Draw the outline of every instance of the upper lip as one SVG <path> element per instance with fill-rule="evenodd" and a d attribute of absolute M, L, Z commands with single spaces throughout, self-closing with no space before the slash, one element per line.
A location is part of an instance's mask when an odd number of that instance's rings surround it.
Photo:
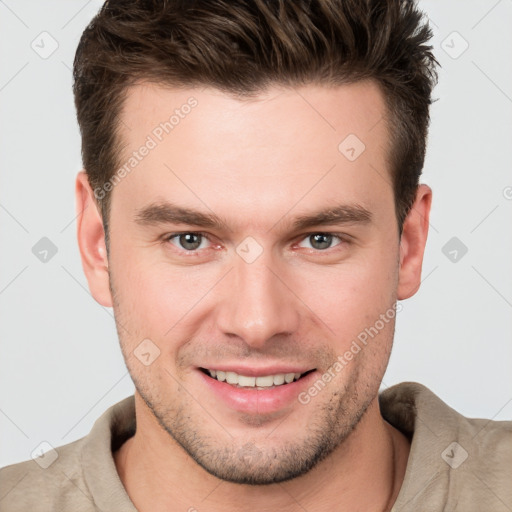
<path fill-rule="evenodd" d="M 279 374 L 298 373 L 302 374 L 315 369 L 314 368 L 295 365 L 294 366 L 281 364 L 277 365 L 272 365 L 263 367 L 234 365 L 229 365 L 218 363 L 219 364 L 213 363 L 209 365 L 200 366 L 200 368 L 207 370 L 214 370 L 228 372 L 233 372 L 239 375 L 255 377 L 273 375 Z"/>

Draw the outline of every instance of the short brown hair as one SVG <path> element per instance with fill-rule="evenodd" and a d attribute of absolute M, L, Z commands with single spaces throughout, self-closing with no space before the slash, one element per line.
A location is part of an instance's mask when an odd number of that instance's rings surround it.
<path fill-rule="evenodd" d="M 271 85 L 297 86 L 311 83 L 335 85 L 370 79 L 378 83 L 385 97 L 390 138 L 389 157 L 399 231 L 413 203 L 424 161 L 432 89 L 437 81 L 436 60 L 427 42 L 433 34 L 413 0 L 108 0 L 83 32 L 75 55 L 73 92 L 82 139 L 82 159 L 92 188 L 101 190 L 115 172 L 119 163 L 122 145 L 119 135 L 120 115 L 127 87 L 141 81 L 178 86 L 210 86 L 239 97 L 249 97 Z M 98 199 L 107 238 L 110 198 L 108 193 Z"/>

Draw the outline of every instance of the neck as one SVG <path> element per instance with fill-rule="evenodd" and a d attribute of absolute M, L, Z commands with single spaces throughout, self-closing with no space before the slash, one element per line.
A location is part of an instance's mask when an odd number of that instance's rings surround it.
<path fill-rule="evenodd" d="M 130 498 L 140 512 L 176 509 L 219 512 L 280 510 L 290 512 L 309 510 L 323 511 L 342 510 L 389 511 L 396 500 L 404 477 L 410 446 L 406 437 L 386 422 L 381 416 L 377 399 L 374 400 L 355 429 L 335 451 L 304 476 L 285 482 L 264 486 L 239 485 L 220 480 L 205 471 L 163 430 L 136 392 L 136 408 L 137 430 L 135 435 L 123 444 L 113 457 L 122 482 Z"/>

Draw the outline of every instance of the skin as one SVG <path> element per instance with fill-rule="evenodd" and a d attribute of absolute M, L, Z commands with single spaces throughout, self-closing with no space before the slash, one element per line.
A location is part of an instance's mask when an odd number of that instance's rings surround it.
<path fill-rule="evenodd" d="M 309 85 L 296 89 L 272 87 L 250 100 L 240 100 L 211 88 L 185 90 L 140 83 L 129 90 L 122 115 L 121 136 L 126 143 L 123 159 L 140 147 L 155 128 L 193 95 L 198 105 L 113 189 L 110 219 L 110 242 L 108 258 L 101 216 L 84 171 L 77 176 L 78 238 L 84 270 L 93 296 L 103 306 L 113 307 L 122 350 L 135 386 L 137 432 L 114 455 L 118 473 L 133 503 L 140 511 L 179 510 L 330 510 L 390 510 L 403 482 L 410 442 L 381 417 L 377 398 L 392 346 L 395 319 L 390 319 L 373 339 L 306 405 L 291 399 L 270 412 L 234 409 L 209 388 L 199 367 L 216 369 L 235 364 L 256 370 L 275 364 L 291 364 L 314 370 L 307 386 L 293 385 L 305 392 L 351 345 L 352 341 L 397 302 L 413 295 L 419 287 L 432 193 L 429 187 L 421 184 L 400 238 L 387 159 L 389 142 L 383 95 L 373 82 L 330 87 Z M 220 217 L 224 227 L 206 228 L 186 223 L 139 223 L 135 217 L 144 207 L 164 201 Z M 371 215 L 371 221 L 319 224 L 297 232 L 292 226 L 297 217 L 339 204 L 363 206 Z M 337 148 L 348 134 L 356 134 L 367 148 L 355 161 L 349 161 Z M 191 256 L 173 233 L 200 231 L 208 235 Z M 133 354 L 143 339 L 150 339 L 161 352 L 148 367 Z M 249 264 L 235 250 L 250 235 L 263 251 Z M 331 246 L 321 249 L 309 238 L 316 233 L 334 233 Z"/>

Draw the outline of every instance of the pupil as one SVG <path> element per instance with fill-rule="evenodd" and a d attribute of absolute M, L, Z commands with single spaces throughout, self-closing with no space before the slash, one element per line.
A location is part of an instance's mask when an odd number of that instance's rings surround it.
<path fill-rule="evenodd" d="M 310 239 L 312 246 L 318 249 L 323 249 L 327 248 L 331 245 L 332 239 L 332 235 L 325 234 L 319 233 L 320 234 L 315 234 L 311 236 L 310 235 Z"/>
<path fill-rule="evenodd" d="M 190 250 L 197 249 L 200 245 L 200 235 L 195 234 L 191 233 L 188 233 L 180 235 L 180 243 L 182 247 L 188 250 Z"/>

